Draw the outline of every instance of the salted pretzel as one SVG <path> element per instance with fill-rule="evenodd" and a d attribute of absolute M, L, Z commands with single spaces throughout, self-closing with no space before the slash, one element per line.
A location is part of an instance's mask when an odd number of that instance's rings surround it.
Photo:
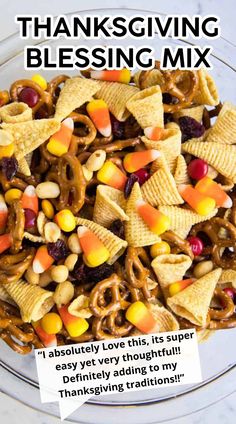
<path fill-rule="evenodd" d="M 150 262 L 148 257 L 144 249 L 140 247 L 138 248 L 133 247 L 129 247 L 127 251 L 125 262 L 125 267 L 128 281 L 132 287 L 139 288 L 143 287 L 147 280 L 150 274 Z"/>
<path fill-rule="evenodd" d="M 119 312 L 112 312 L 106 319 L 106 325 L 111 334 L 115 337 L 121 337 L 128 336 L 128 335 L 133 328 L 133 325 L 124 319 L 125 318 L 121 316 L 121 311 L 117 311 Z"/>
<path fill-rule="evenodd" d="M 190 245 L 188 241 L 186 240 L 184 240 L 175 233 L 171 231 L 166 231 L 166 232 L 162 234 L 162 240 L 166 241 L 167 242 L 172 246 L 174 246 L 172 249 L 172 253 L 178 253 L 182 252 L 189 256 L 193 261 L 194 256 Z"/>
<path fill-rule="evenodd" d="M 42 348 L 43 346 L 36 335 L 33 328 L 30 324 L 25 324 L 20 317 L 19 312 L 16 308 L 9 304 L 0 300 L 0 338 L 2 339 L 16 352 L 23 355 L 30 353 L 32 349 L 32 345 L 38 348 Z"/>
<path fill-rule="evenodd" d="M 60 85 L 64 83 L 65 83 L 65 81 L 71 77 L 64 75 L 59 75 L 55 77 L 48 83 L 47 90 L 47 91 L 51 97 L 52 101 L 55 104 L 57 102 L 60 90 Z"/>
<path fill-rule="evenodd" d="M 22 242 L 24 236 L 25 218 L 24 210 L 22 206 L 22 204 L 20 200 L 14 200 L 10 206 L 7 224 L 7 232 L 11 233 L 12 239 L 12 245 L 10 249 L 11 253 L 15 254 L 19 252 L 21 248 Z"/>
<path fill-rule="evenodd" d="M 78 151 L 78 146 L 87 146 L 93 142 L 94 141 L 97 134 L 97 131 L 93 123 L 89 117 L 85 115 L 74 112 L 69 116 L 73 119 L 74 123 L 78 123 L 83 125 L 84 127 L 84 134 L 80 135 L 75 134 L 77 133 L 76 129 L 75 127 L 74 133 L 72 137 L 69 149 L 69 152 L 73 154 L 77 155 Z"/>
<path fill-rule="evenodd" d="M 230 318 L 233 315 L 235 307 L 233 300 L 221 289 L 220 288 L 216 288 L 214 292 L 214 297 L 218 299 L 221 306 L 222 304 L 222 309 L 216 309 L 210 308 L 209 311 L 211 319 L 219 320 L 224 319 Z"/>
<path fill-rule="evenodd" d="M 236 247 L 236 227 L 231 223 L 227 220 L 219 217 L 214 217 L 210 220 L 203 223 L 200 223 L 192 228 L 191 235 L 195 236 L 200 232 L 204 232 L 211 241 L 211 245 L 205 247 L 203 251 L 203 256 L 208 254 L 212 255 L 212 259 L 213 263 L 220 267 L 224 269 L 232 269 L 236 270 L 236 253 L 235 255 Z M 224 256 L 224 249 L 230 247 L 234 247 L 234 252 L 231 257 Z M 221 228 L 225 229 L 227 233 L 227 238 L 221 238 L 219 234 Z"/>
<path fill-rule="evenodd" d="M 94 315 L 97 317 L 103 317 L 108 315 L 113 312 L 120 310 L 122 305 L 122 300 L 120 294 L 120 287 L 121 279 L 116 274 L 112 274 L 109 278 L 103 280 L 96 284 L 96 285 L 92 290 L 90 296 L 89 307 Z M 109 291 L 109 298 L 108 300 L 104 297 L 108 289 Z"/>
<path fill-rule="evenodd" d="M 59 210 L 67 208 L 71 210 L 74 214 L 78 213 L 84 204 L 85 199 L 86 181 L 84 177 L 82 167 L 80 162 L 75 156 L 70 153 L 66 153 L 58 159 L 57 167 L 55 169 L 51 168 L 46 177 L 47 181 L 53 181 L 59 184 L 60 188 L 60 195 L 57 200 L 54 201 L 55 207 Z"/>
<path fill-rule="evenodd" d="M 236 327 L 236 313 L 234 313 L 231 317 L 227 319 L 215 320 L 211 320 L 208 327 L 211 330 L 225 329 L 234 328 Z"/>
<path fill-rule="evenodd" d="M 122 150 L 129 147 L 133 147 L 138 145 L 141 144 L 141 139 L 138 137 L 134 137 L 136 138 L 125 139 L 127 140 L 118 140 L 114 141 L 111 143 L 103 145 L 91 146 L 90 151 L 93 152 L 99 149 L 103 150 L 107 153 L 111 153 Z"/>
<path fill-rule="evenodd" d="M 14 255 L 6 255 L 0 258 L 0 284 L 6 284 L 18 281 L 20 279 L 31 263 L 34 257 L 35 252 L 35 248 L 29 248 L 23 250 L 23 251 Z"/>
<path fill-rule="evenodd" d="M 12 188 L 17 188 L 21 190 L 22 191 L 24 191 L 27 186 L 30 185 L 36 186 L 37 182 L 36 178 L 32 175 L 28 177 L 20 173 L 18 173 L 10 180 L 9 181 L 3 173 L 4 172 L 0 172 L 0 181 L 2 188 L 4 192 Z"/>
<path fill-rule="evenodd" d="M 39 96 L 39 99 L 37 103 L 33 108 L 32 106 L 32 113 L 35 114 L 42 106 L 46 106 L 48 115 L 49 116 L 53 114 L 53 107 L 52 98 L 50 94 L 46 91 L 45 91 L 35 82 L 31 80 L 25 79 L 15 81 L 11 86 L 10 89 L 10 97 L 12 101 L 19 101 L 18 97 L 20 92 L 22 89 L 27 87 L 31 88 L 36 91 Z"/>
<path fill-rule="evenodd" d="M 145 86 L 145 81 L 153 70 L 154 69 L 158 69 L 161 73 L 164 81 L 160 86 L 162 93 L 168 93 L 178 99 L 178 103 L 174 104 L 163 104 L 164 108 L 164 112 L 169 113 L 173 113 L 181 109 L 186 108 L 192 105 L 194 97 L 198 89 L 199 79 L 197 71 L 167 70 L 162 71 L 160 68 L 160 62 L 156 60 L 154 68 L 148 71 L 141 71 L 139 78 L 139 84 L 142 90 Z"/>
<path fill-rule="evenodd" d="M 103 316 L 101 317 L 94 317 L 92 324 L 92 332 L 94 336 L 95 339 L 98 340 L 114 339 L 114 335 L 110 334 L 108 329 L 105 326 L 107 316 Z"/>
<path fill-rule="evenodd" d="M 8 91 L 7 90 L 3 90 L 1 91 L 0 92 L 0 107 L 1 107 L 9 103 L 10 99 L 10 96 Z"/>

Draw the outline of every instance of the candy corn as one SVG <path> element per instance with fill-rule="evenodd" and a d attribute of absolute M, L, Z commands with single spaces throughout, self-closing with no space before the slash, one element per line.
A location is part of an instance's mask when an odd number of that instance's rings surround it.
<path fill-rule="evenodd" d="M 190 185 L 185 185 L 183 184 L 178 186 L 178 190 L 183 199 L 200 215 L 207 215 L 211 213 L 215 207 L 216 203 L 214 199 L 205 195 L 201 193 Z"/>
<path fill-rule="evenodd" d="M 22 206 L 23 209 L 29 209 L 35 212 L 36 216 L 38 213 L 38 198 L 36 194 L 35 187 L 31 185 L 30 185 L 28 186 L 27 186 L 21 198 Z"/>
<path fill-rule="evenodd" d="M 86 262 L 88 266 L 95 267 L 101 265 L 109 259 L 109 252 L 107 249 L 95 234 L 85 226 L 81 226 L 77 228 L 77 232 L 82 251 L 83 251 Z"/>
<path fill-rule="evenodd" d="M 68 304 L 58 308 L 58 311 L 65 327 L 71 337 L 78 337 L 84 333 L 86 332 L 89 327 L 89 325 L 87 321 L 83 318 L 77 317 L 69 313 L 68 310 L 69 304 Z"/>
<path fill-rule="evenodd" d="M 56 334 L 60 332 L 63 326 L 62 321 L 60 317 L 57 313 L 53 312 L 48 312 L 50 313 L 45 314 L 41 320 L 41 326 L 44 331 L 48 334 Z"/>
<path fill-rule="evenodd" d="M 194 280 L 192 279 L 186 279 L 184 280 L 183 280 L 170 284 L 168 288 L 169 292 L 169 295 L 172 296 L 178 293 L 193 283 Z"/>
<path fill-rule="evenodd" d="M 212 198 L 216 201 L 216 205 L 219 207 L 230 208 L 232 207 L 232 200 L 222 189 L 219 184 L 218 184 L 208 176 L 205 176 L 205 177 L 198 181 L 195 187 L 195 189 L 199 191 L 201 193 Z"/>
<path fill-rule="evenodd" d="M 106 161 L 100 170 L 98 171 L 97 175 L 97 179 L 101 182 L 119 190 L 123 190 L 127 180 L 127 176 L 112 162 L 110 161 Z"/>
<path fill-rule="evenodd" d="M 130 305 L 126 312 L 126 319 L 130 322 L 139 330 L 143 333 L 147 334 L 151 333 L 158 332 L 159 328 L 159 327 L 153 316 L 149 310 L 144 303 L 140 301 L 136 301 Z"/>
<path fill-rule="evenodd" d="M 144 133 L 146 137 L 150 140 L 156 141 L 160 140 L 163 131 L 162 128 L 158 127 L 148 127 L 144 129 Z"/>
<path fill-rule="evenodd" d="M 32 325 L 36 333 L 46 348 L 47 347 L 52 347 L 57 346 L 57 339 L 55 334 L 49 334 L 44 331 L 40 325 L 41 321 L 39 320 L 40 321 L 32 322 Z"/>
<path fill-rule="evenodd" d="M 76 222 L 75 217 L 72 212 L 68 209 L 63 209 L 56 214 L 54 218 L 55 221 L 62 231 L 69 232 L 73 231 L 74 230 L 76 226 Z"/>
<path fill-rule="evenodd" d="M 140 216 L 150 229 L 153 232 L 158 235 L 162 234 L 170 228 L 170 221 L 169 217 L 168 217 L 144 201 L 142 200 L 138 200 L 136 204 L 137 210 Z"/>
<path fill-rule="evenodd" d="M 40 274 L 49 269 L 52 264 L 53 264 L 54 260 L 49 254 L 46 245 L 43 245 L 39 247 L 37 251 L 32 264 L 33 270 L 36 274 Z"/>
<path fill-rule="evenodd" d="M 0 254 L 4 252 L 6 250 L 11 247 L 13 242 L 11 234 L 7 233 L 6 234 L 0 235 Z"/>
<path fill-rule="evenodd" d="M 47 150 L 52 154 L 59 157 L 68 152 L 74 127 L 74 123 L 72 119 L 73 118 L 66 118 L 63 122 L 62 120 L 61 126 L 58 132 L 51 136 L 48 144 L 47 145 Z"/>
<path fill-rule="evenodd" d="M 5 231 L 4 230 L 7 222 L 8 214 L 8 209 L 3 196 L 1 194 L 0 196 L 0 233 Z"/>
<path fill-rule="evenodd" d="M 109 137 L 111 134 L 112 129 L 111 126 L 110 116 L 108 107 L 104 100 L 100 99 L 98 100 L 94 100 L 90 101 L 87 105 L 87 110 L 88 114 L 93 122 L 98 131 L 105 137 Z"/>
<path fill-rule="evenodd" d="M 131 73 L 129 69 L 124 69 L 120 70 L 111 70 L 95 71 L 91 71 L 91 78 L 106 81 L 118 82 L 128 84 L 130 81 L 131 77 Z"/>
<path fill-rule="evenodd" d="M 44 77 L 39 74 L 36 74 L 31 77 L 32 81 L 36 82 L 43 90 L 46 90 L 47 88 L 47 82 Z"/>
<path fill-rule="evenodd" d="M 152 149 L 150 150 L 146 150 L 138 152 L 130 153 L 127 154 L 124 159 L 123 162 L 124 167 L 127 172 L 132 173 L 142 168 L 159 157 L 160 157 L 160 152 L 156 150 Z"/>

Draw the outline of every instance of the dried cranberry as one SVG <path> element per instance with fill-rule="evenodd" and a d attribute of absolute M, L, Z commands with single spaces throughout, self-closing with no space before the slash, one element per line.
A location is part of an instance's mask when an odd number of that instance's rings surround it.
<path fill-rule="evenodd" d="M 205 130 L 204 126 L 193 118 L 188 116 L 184 116 L 179 118 L 179 124 L 182 134 L 182 140 L 183 142 L 187 140 L 192 138 L 196 138 L 200 137 L 204 134 Z"/>
<path fill-rule="evenodd" d="M 85 282 L 86 281 L 85 268 L 85 264 L 80 262 L 81 261 L 77 261 L 76 265 L 75 265 L 74 269 L 71 273 L 72 277 L 76 280 L 77 283 Z"/>
<path fill-rule="evenodd" d="M 138 178 L 138 183 L 139 181 L 140 187 L 142 185 L 149 179 L 150 175 L 148 171 L 144 168 L 142 168 L 140 169 L 134 173 Z"/>
<path fill-rule="evenodd" d="M 125 126 L 124 122 L 122 122 L 118 121 L 112 114 L 110 115 L 111 117 L 112 133 L 114 138 L 119 139 L 123 139 L 125 135 L 124 133 L 125 131 Z"/>
<path fill-rule="evenodd" d="M 52 243 L 48 243 L 47 245 L 47 249 L 49 254 L 54 260 L 58 261 L 67 257 L 68 253 L 68 251 L 65 242 L 62 240 L 60 239 L 56 241 L 58 242 Z"/>
<path fill-rule="evenodd" d="M 111 276 L 114 272 L 114 267 L 113 265 L 109 265 L 105 263 L 97 267 L 92 268 L 88 267 L 85 264 L 84 274 L 85 272 L 85 278 L 87 283 L 97 283 Z"/>
<path fill-rule="evenodd" d="M 128 198 L 132 190 L 134 184 L 139 181 L 139 179 L 137 175 L 133 174 L 132 173 L 126 182 L 124 189 L 124 197 L 127 198 Z"/>
<path fill-rule="evenodd" d="M 3 173 L 8 181 L 11 181 L 17 172 L 18 170 L 18 162 L 16 158 L 12 157 L 3 157 L 1 161 L 2 169 Z"/>
<path fill-rule="evenodd" d="M 117 236 L 122 239 L 125 239 L 124 225 L 122 221 L 118 219 L 114 221 L 113 221 L 109 228 L 110 231 Z"/>
<path fill-rule="evenodd" d="M 162 99 L 164 104 L 177 104 L 179 101 L 177 97 L 171 95 L 171 94 L 167 92 L 162 94 Z"/>

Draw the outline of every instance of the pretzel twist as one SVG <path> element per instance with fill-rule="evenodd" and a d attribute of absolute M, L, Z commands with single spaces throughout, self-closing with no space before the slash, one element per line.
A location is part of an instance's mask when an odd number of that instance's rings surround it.
<path fill-rule="evenodd" d="M 14 255 L 5 255 L 0 258 L 0 284 L 6 284 L 18 281 L 22 276 L 26 270 L 27 270 L 33 259 L 35 254 L 35 248 L 29 248 L 23 250 L 23 251 Z"/>
<path fill-rule="evenodd" d="M 24 236 L 25 218 L 24 209 L 22 208 L 22 204 L 20 200 L 14 200 L 10 206 L 7 224 L 7 231 L 11 234 L 13 242 L 11 247 L 10 249 L 11 253 L 15 254 L 19 252 L 21 248 L 22 242 Z"/>
<path fill-rule="evenodd" d="M 211 319 L 220 320 L 230 318 L 234 313 L 235 306 L 233 301 L 224 291 L 219 288 L 216 288 L 214 292 L 214 297 L 215 297 L 219 300 L 221 305 L 222 305 L 222 309 L 219 310 L 217 309 L 210 308 L 209 311 Z"/>
<path fill-rule="evenodd" d="M 86 130 L 83 135 L 76 135 L 76 128 L 72 137 L 69 149 L 69 152 L 73 154 L 77 155 L 78 151 L 78 146 L 87 146 L 92 143 L 95 139 L 97 134 L 97 131 L 93 123 L 89 117 L 85 115 L 74 112 L 69 116 L 73 119 L 74 123 L 84 124 L 83 125 Z"/>
<path fill-rule="evenodd" d="M 141 89 L 146 88 L 146 82 L 148 77 L 153 70 L 154 69 L 158 69 L 161 73 L 163 78 L 163 82 L 160 86 L 162 93 L 168 93 L 177 98 L 179 103 L 175 104 L 164 104 L 164 112 L 169 113 L 173 113 L 181 109 L 186 108 L 192 105 L 194 97 L 198 89 L 199 79 L 197 71 L 167 70 L 162 71 L 160 68 L 160 62 L 156 60 L 154 68 L 148 71 L 141 71 L 139 78 L 139 84 Z"/>
<path fill-rule="evenodd" d="M 64 75 L 58 75 L 49 82 L 47 86 L 47 91 L 51 97 L 52 101 L 55 104 L 57 102 L 60 90 L 60 85 L 64 83 L 66 83 L 64 82 L 71 77 Z"/>
<path fill-rule="evenodd" d="M 188 241 L 186 240 L 184 240 L 175 233 L 171 231 L 166 231 L 166 232 L 162 234 L 162 240 L 163 240 L 174 246 L 172 249 L 172 253 L 177 253 L 182 252 L 189 256 L 193 261 L 194 256 L 190 245 Z"/>
<path fill-rule="evenodd" d="M 148 257 L 144 249 L 140 247 L 139 248 L 129 247 L 127 251 L 125 262 L 125 267 L 127 274 L 127 278 L 132 287 L 138 288 L 142 288 L 147 281 L 148 276 L 149 278 L 150 273 L 149 268 L 150 270 L 150 262 Z"/>
<path fill-rule="evenodd" d="M 0 107 L 1 107 L 9 103 L 10 101 L 10 96 L 8 91 L 7 90 L 3 90 L 1 91 L 0 92 Z"/>
<path fill-rule="evenodd" d="M 66 208 L 70 209 L 74 214 L 78 213 L 84 204 L 85 199 L 86 181 L 84 177 L 82 167 L 80 162 L 75 156 L 70 153 L 66 153 L 58 159 L 57 168 L 51 168 L 46 177 L 47 181 L 53 181 L 59 184 L 60 188 L 60 194 L 59 198 L 54 200 L 55 207 L 59 210 Z"/>
<path fill-rule="evenodd" d="M 96 284 L 96 285 L 92 290 L 90 296 L 89 307 L 94 315 L 99 318 L 104 317 L 108 315 L 121 309 L 122 305 L 122 300 L 120 295 L 120 291 L 119 287 L 121 283 L 121 279 L 116 274 L 112 274 L 110 277 Z M 105 296 L 108 289 L 109 289 L 109 299 L 107 300 Z"/>
<path fill-rule="evenodd" d="M 27 87 L 31 88 L 35 90 L 39 96 L 39 99 L 37 103 L 32 109 L 32 113 L 35 114 L 42 106 L 46 106 L 49 117 L 53 112 L 53 107 L 52 98 L 50 94 L 46 91 L 45 91 L 35 82 L 31 80 L 27 79 L 16 80 L 11 86 L 10 89 L 10 96 L 12 101 L 19 101 L 19 93 L 22 89 Z"/>

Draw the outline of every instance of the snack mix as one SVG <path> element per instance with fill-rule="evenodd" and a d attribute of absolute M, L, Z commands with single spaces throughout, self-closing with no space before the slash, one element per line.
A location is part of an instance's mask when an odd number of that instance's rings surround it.
<path fill-rule="evenodd" d="M 132 76 L 128 69 L 117 71 L 83 71 L 80 76 L 71 77 L 60 75 L 47 82 L 41 74 L 14 82 L 8 90 L 0 92 L 0 303 L 0 337 L 16 352 L 27 355 L 34 347 L 38 348 L 190 328 L 196 328 L 199 341 L 205 340 L 215 330 L 236 327 L 235 301 L 236 297 L 236 196 L 234 187 L 236 180 L 236 107 L 228 102 L 220 103 L 215 81 L 205 70 L 193 71 L 162 71 L 157 61 L 153 70 L 139 71 Z"/>

